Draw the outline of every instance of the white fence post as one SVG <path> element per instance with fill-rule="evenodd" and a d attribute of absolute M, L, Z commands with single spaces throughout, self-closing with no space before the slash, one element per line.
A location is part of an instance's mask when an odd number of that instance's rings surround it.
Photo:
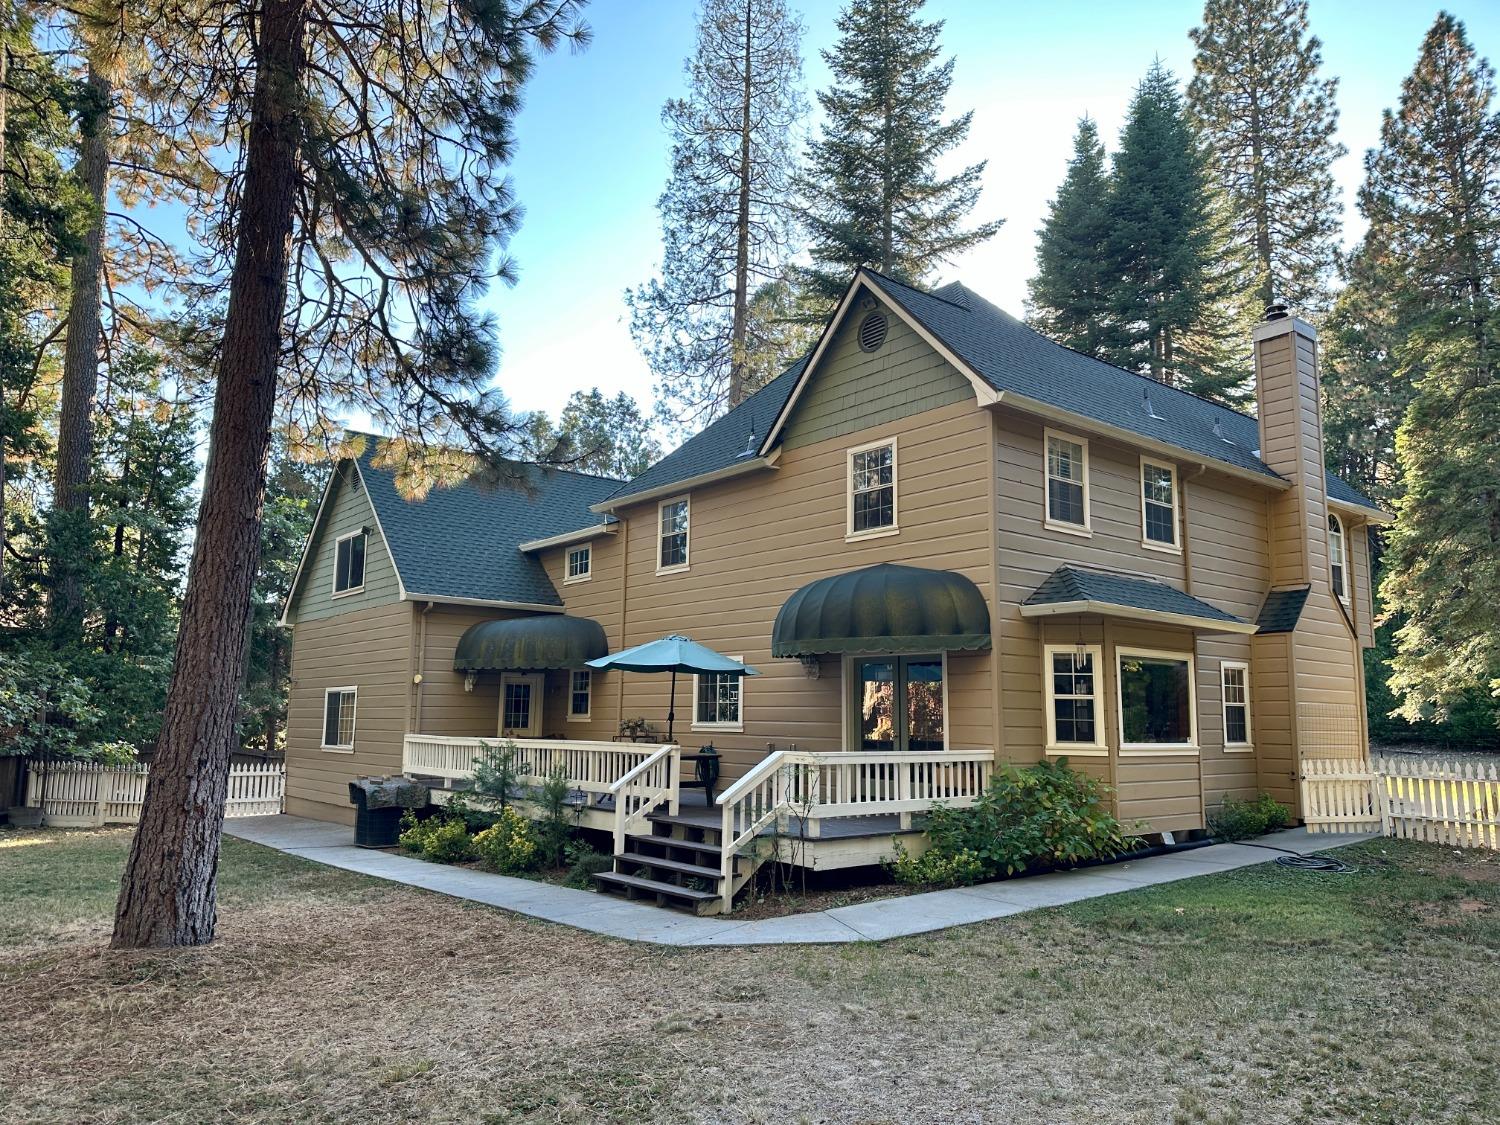
<path fill-rule="evenodd" d="M 107 824 L 138 823 L 144 799 L 148 763 L 115 768 L 80 762 L 51 763 L 47 768 L 49 774 L 44 811 L 49 827 L 99 827 Z M 286 772 L 280 764 L 231 765 L 226 793 L 225 816 L 232 817 L 276 814 L 283 811 Z M 41 796 L 40 779 L 34 769 L 28 779 L 27 804 L 35 804 Z"/>

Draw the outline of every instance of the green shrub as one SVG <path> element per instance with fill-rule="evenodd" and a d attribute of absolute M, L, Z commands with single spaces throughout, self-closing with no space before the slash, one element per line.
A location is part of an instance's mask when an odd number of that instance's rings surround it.
<path fill-rule="evenodd" d="M 493 826 L 479 833 L 473 840 L 473 849 L 485 866 L 500 873 L 514 873 L 526 871 L 536 866 L 540 857 L 536 835 L 530 822 L 513 809 L 507 808 L 501 812 Z"/>
<path fill-rule="evenodd" d="M 1258 836 L 1285 826 L 1289 818 L 1289 810 L 1278 802 L 1269 794 L 1262 792 L 1255 800 L 1241 801 L 1225 796 L 1208 817 L 1208 829 L 1214 838 L 1223 841 L 1232 841 Z"/>
<path fill-rule="evenodd" d="M 475 794 L 495 800 L 502 810 L 508 806 L 519 786 L 519 778 L 527 772 L 527 766 L 519 757 L 519 751 L 514 741 L 508 740 L 496 749 L 487 751 L 474 760 L 473 781 L 472 789 Z"/>
<path fill-rule="evenodd" d="M 1004 766 L 995 773 L 985 791 L 970 808 L 932 807 L 926 824 L 932 847 L 918 860 L 898 857 L 891 867 L 897 878 L 905 882 L 965 885 L 1038 866 L 1067 867 L 1089 860 L 1108 858 L 1136 849 L 1140 841 L 1128 835 L 1106 805 L 1108 790 L 1101 782 L 1068 767 L 1065 761 L 1046 761 L 1024 768 Z"/>
<path fill-rule="evenodd" d="M 565 849 L 565 857 L 568 864 L 568 870 L 564 881 L 567 886 L 582 889 L 592 889 L 594 885 L 593 875 L 611 870 L 613 866 L 613 858 L 609 855 L 599 852 L 583 841 L 575 841 L 568 844 Z"/>
<path fill-rule="evenodd" d="M 566 850 L 572 840 L 573 829 L 578 818 L 579 810 L 568 802 L 572 789 L 565 767 L 558 766 L 549 775 L 546 781 L 535 789 L 532 795 L 541 813 L 534 825 L 536 839 L 542 865 L 555 868 L 563 863 Z"/>
<path fill-rule="evenodd" d="M 397 840 L 401 849 L 431 861 L 448 864 L 461 862 L 472 857 L 473 843 L 462 819 L 441 814 L 419 819 L 409 810 L 401 820 L 402 830 Z"/>

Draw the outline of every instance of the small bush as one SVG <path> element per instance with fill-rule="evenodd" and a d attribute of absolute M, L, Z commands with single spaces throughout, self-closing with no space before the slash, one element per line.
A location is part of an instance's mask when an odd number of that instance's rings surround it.
<path fill-rule="evenodd" d="M 933 807 L 929 812 L 927 829 L 933 846 L 918 860 L 899 857 L 889 866 L 902 882 L 965 885 L 1038 866 L 1066 868 L 1088 860 L 1114 857 L 1139 847 L 1138 839 L 1128 835 L 1106 806 L 1107 788 L 1099 781 L 1068 767 L 1064 761 L 1046 761 L 1024 768 L 1007 766 L 997 770 L 985 792 L 968 808 Z"/>
<path fill-rule="evenodd" d="M 479 833 L 473 840 L 473 850 L 485 866 L 499 873 L 516 873 L 529 870 L 538 864 L 539 857 L 537 839 L 531 823 L 513 809 L 506 808 L 499 816 L 493 826 Z"/>
<path fill-rule="evenodd" d="M 419 819 L 409 810 L 401 820 L 402 830 L 397 840 L 401 849 L 431 861 L 448 864 L 461 862 L 471 857 L 473 842 L 462 819 L 441 814 Z"/>
<path fill-rule="evenodd" d="M 565 767 L 558 766 L 541 786 L 537 787 L 533 795 L 541 814 L 535 823 L 535 836 L 542 863 L 550 868 L 563 864 L 566 851 L 571 841 L 573 828 L 577 820 L 579 810 L 567 802 L 572 790 Z"/>
<path fill-rule="evenodd" d="M 1208 816 L 1208 828 L 1214 838 L 1223 841 L 1239 840 L 1261 835 L 1285 826 L 1289 818 L 1289 810 L 1278 802 L 1269 794 L 1262 792 L 1255 800 L 1241 801 L 1226 796 Z"/>
<path fill-rule="evenodd" d="M 594 885 L 593 875 L 611 870 L 613 866 L 613 858 L 596 850 L 583 841 L 574 841 L 565 847 L 565 857 L 568 864 L 568 870 L 564 881 L 567 886 L 582 889 L 592 889 Z"/>
<path fill-rule="evenodd" d="M 519 758 L 519 751 L 514 741 L 508 740 L 499 747 L 493 749 L 486 743 L 486 751 L 474 760 L 473 780 L 472 787 L 475 794 L 495 800 L 502 810 L 508 806 L 511 799 L 517 795 L 519 780 L 527 771 L 526 763 Z"/>

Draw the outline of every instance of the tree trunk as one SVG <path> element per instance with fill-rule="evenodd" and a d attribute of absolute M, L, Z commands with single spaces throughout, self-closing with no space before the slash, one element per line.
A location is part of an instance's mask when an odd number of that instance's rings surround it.
<path fill-rule="evenodd" d="M 95 217 L 84 238 L 83 250 L 72 260 L 54 485 L 54 511 L 86 522 L 89 511 L 93 413 L 97 391 L 101 325 L 101 294 L 111 130 L 108 108 L 112 94 L 111 83 L 99 73 L 91 59 L 86 82 L 97 101 L 97 113 L 81 137 L 77 171 L 95 207 Z M 70 542 L 64 547 L 70 557 L 60 557 L 55 551 L 49 563 L 56 570 L 49 610 L 52 626 L 68 637 L 81 632 L 83 612 L 79 573 Z"/>
<path fill-rule="evenodd" d="M 259 19 L 255 87 L 248 133 L 245 178 L 239 204 L 236 255 L 231 280 L 203 490 L 170 687 L 139 826 L 122 883 L 112 943 L 115 948 L 193 945 L 212 941 L 216 920 L 216 875 L 250 598 L 257 565 L 279 353 L 282 339 L 298 157 L 297 101 L 304 58 L 305 0 L 264 0 Z"/>
<path fill-rule="evenodd" d="M 6 406 L 0 397 L 0 602 L 4 596 L 4 559 L 7 540 L 6 529 L 6 430 L 3 422 Z M 0 39 L 0 201 L 4 200 L 5 166 L 5 133 L 7 110 L 7 91 L 9 55 L 8 44 Z M 10 11 L 8 3 L 0 13 L 6 21 L 0 31 L 9 32 Z M 5 208 L 0 204 L 0 241 L 5 238 Z M 0 382 L 0 392 L 3 392 L 3 382 Z"/>
<path fill-rule="evenodd" d="M 751 175 L 751 135 L 753 0 L 744 0 L 744 18 L 743 89 L 740 131 L 740 162 L 738 174 L 738 198 L 730 379 L 728 391 L 728 405 L 731 409 L 739 404 L 746 395 L 747 342 Z"/>

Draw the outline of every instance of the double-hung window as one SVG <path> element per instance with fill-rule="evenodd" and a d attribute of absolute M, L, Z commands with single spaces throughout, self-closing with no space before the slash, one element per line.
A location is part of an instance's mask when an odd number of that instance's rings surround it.
<path fill-rule="evenodd" d="M 848 454 L 848 515 L 846 534 L 849 539 L 896 533 L 897 527 L 896 439 L 891 439 L 850 450 Z"/>
<path fill-rule="evenodd" d="M 1221 682 L 1224 728 L 1224 748 L 1229 749 L 1247 750 L 1251 745 L 1249 699 L 1249 667 L 1244 662 L 1221 662 Z"/>
<path fill-rule="evenodd" d="M 1346 557 L 1346 538 L 1342 521 L 1338 516 L 1330 513 L 1328 517 L 1328 546 L 1330 562 L 1330 581 L 1333 592 L 1340 600 L 1349 601 L 1347 581 Z"/>
<path fill-rule="evenodd" d="M 325 693 L 325 708 L 323 734 L 321 748 L 327 750 L 353 751 L 354 747 L 357 687 L 328 688 Z"/>
<path fill-rule="evenodd" d="M 335 595 L 353 593 L 363 588 L 364 582 L 367 536 L 364 528 L 340 537 L 336 542 L 334 582 L 333 591 Z"/>
<path fill-rule="evenodd" d="M 1095 646 L 1047 645 L 1044 652 L 1047 699 L 1047 750 L 1052 753 L 1084 755 L 1106 754 L 1103 725 L 1099 710 L 1101 650 Z"/>
<path fill-rule="evenodd" d="M 687 569 L 689 564 L 690 501 L 688 497 L 679 497 L 661 502 L 659 506 L 659 541 L 657 574 Z"/>
<path fill-rule="evenodd" d="M 1142 541 L 1144 546 L 1154 549 L 1178 550 L 1178 484 L 1176 468 L 1170 465 L 1142 458 L 1140 464 L 1141 499 L 1142 503 Z"/>
<path fill-rule="evenodd" d="M 591 576 L 591 545 L 584 544 L 569 549 L 566 558 L 566 571 L 564 579 L 565 583 L 575 583 L 589 580 Z"/>
<path fill-rule="evenodd" d="M 1190 654 L 1119 648 L 1117 652 L 1117 674 L 1122 752 L 1197 753 L 1197 744 L 1193 659 Z"/>
<path fill-rule="evenodd" d="M 718 729 L 743 730 L 742 703 L 743 676 L 724 673 L 707 673 L 694 675 L 694 710 L 692 728 L 697 729 Z"/>
<path fill-rule="evenodd" d="M 1045 522 L 1048 527 L 1077 533 L 1089 531 L 1088 445 L 1086 440 L 1048 430 L 1045 435 L 1046 486 L 1045 509 Z"/>
<path fill-rule="evenodd" d="M 592 674 L 590 669 L 575 669 L 570 671 L 568 719 L 572 721 L 588 721 L 591 716 L 591 700 Z"/>

